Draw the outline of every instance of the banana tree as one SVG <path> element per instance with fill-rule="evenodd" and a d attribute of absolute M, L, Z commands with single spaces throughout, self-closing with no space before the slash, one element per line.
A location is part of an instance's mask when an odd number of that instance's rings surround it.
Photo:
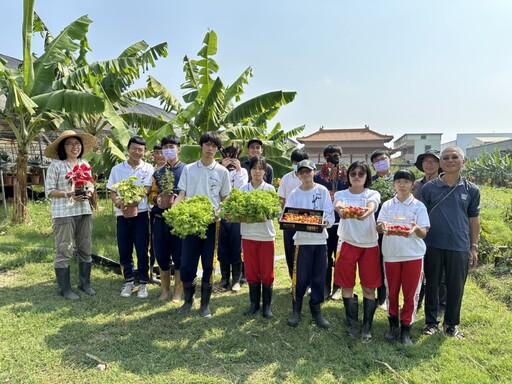
<path fill-rule="evenodd" d="M 173 106 L 176 115 L 167 123 L 163 125 L 147 140 L 150 147 L 160 140 L 164 135 L 180 133 L 184 142 L 180 156 L 186 161 L 192 161 L 198 158 L 200 153 L 197 143 L 202 134 L 209 131 L 218 131 L 223 141 L 226 145 L 233 143 L 244 145 L 250 138 L 257 137 L 269 142 L 266 151 L 268 157 L 280 158 L 286 151 L 285 146 L 287 135 L 277 133 L 282 127 L 277 124 L 269 137 L 266 131 L 267 124 L 277 113 L 281 107 L 293 101 L 297 92 L 275 91 L 263 94 L 243 102 L 241 101 L 245 86 L 253 75 L 251 67 L 246 68 L 231 85 L 226 86 L 217 75 L 219 66 L 213 57 L 217 52 L 217 35 L 214 30 L 209 30 L 203 40 L 203 46 L 197 54 L 199 58 L 195 60 L 184 57 L 183 61 L 184 65 L 185 81 L 181 86 L 184 91 L 183 97 L 184 105 L 178 102 L 176 98 L 170 94 L 162 92 L 159 96 L 166 106 Z M 298 127 L 291 132 L 300 133 L 305 127 Z M 277 160 L 276 165 L 280 166 L 281 160 Z"/>
<path fill-rule="evenodd" d="M 43 24 L 34 22 L 34 0 L 23 0 L 23 22 L 22 26 L 23 44 L 23 63 L 19 69 L 6 68 L 5 61 L 0 62 L 0 95 L 5 97 L 5 106 L 0 111 L 0 115 L 5 121 L 16 138 L 18 147 L 17 160 L 17 181 L 14 187 L 14 206 L 12 220 L 16 223 L 26 221 L 28 216 L 27 205 L 27 167 L 29 146 L 38 134 L 49 127 L 56 129 L 67 127 L 69 111 L 79 115 L 101 113 L 105 109 L 102 97 L 88 92 L 70 89 L 54 89 L 53 84 L 61 66 L 65 66 L 68 57 L 78 50 L 85 39 L 91 21 L 86 15 L 76 20 L 69 25 L 54 39 L 46 45 L 44 53 L 36 59 L 32 52 L 32 36 Z"/>

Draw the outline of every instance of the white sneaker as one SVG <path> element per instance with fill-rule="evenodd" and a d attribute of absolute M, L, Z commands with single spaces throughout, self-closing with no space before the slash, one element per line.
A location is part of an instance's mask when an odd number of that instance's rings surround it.
<path fill-rule="evenodd" d="M 140 284 L 138 289 L 137 296 L 139 298 L 147 298 L 148 296 L 147 284 Z"/>
<path fill-rule="evenodd" d="M 130 297 L 134 286 L 134 284 L 133 282 L 129 282 L 124 284 L 120 294 L 121 297 Z"/>

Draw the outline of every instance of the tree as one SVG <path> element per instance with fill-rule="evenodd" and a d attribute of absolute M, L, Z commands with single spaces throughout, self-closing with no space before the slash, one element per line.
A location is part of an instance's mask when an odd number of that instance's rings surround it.
<path fill-rule="evenodd" d="M 279 123 L 274 126 L 270 133 L 266 132 L 268 122 L 276 115 L 280 108 L 294 100 L 297 92 L 275 91 L 258 96 L 240 103 L 244 90 L 244 86 L 252 76 L 252 68 L 248 66 L 231 85 L 225 86 L 223 82 L 217 75 L 219 66 L 213 58 L 217 51 L 217 36 L 214 30 L 209 30 L 203 40 L 203 46 L 198 53 L 199 58 L 195 60 L 183 57 L 185 81 L 180 88 L 184 90 L 183 99 L 186 105 L 182 105 L 174 96 L 164 89 L 160 89 L 160 84 L 152 79 L 151 86 L 166 108 L 172 108 L 176 113 L 175 117 L 158 129 L 147 141 L 150 148 L 165 135 L 180 133 L 184 142 L 180 157 L 186 161 L 198 159 L 200 152 L 196 143 L 204 132 L 218 131 L 225 145 L 235 143 L 243 146 L 250 138 L 258 137 L 268 144 L 265 150 L 270 162 L 278 168 L 278 173 L 289 165 L 289 159 L 282 156 L 293 147 L 286 142 L 289 137 L 298 135 L 305 127 L 298 127 L 288 133 L 283 132 Z"/>
<path fill-rule="evenodd" d="M 5 66 L 5 61 L 0 61 L 0 94 L 6 98 L 5 106 L 0 112 L 0 116 L 4 119 L 16 138 L 18 146 L 17 161 L 17 181 L 14 188 L 14 197 L 13 222 L 18 223 L 27 220 L 27 171 L 28 151 L 30 144 L 39 133 L 49 127 L 60 128 L 65 126 L 67 121 L 66 113 L 72 111 L 77 114 L 93 114 L 103 112 L 104 106 L 102 98 L 91 93 L 68 89 L 59 89 L 55 90 L 52 86 L 61 65 L 66 63 L 68 57 L 79 48 L 84 39 L 91 21 L 85 16 L 78 19 L 65 28 L 56 38 L 45 46 L 45 52 L 37 59 L 32 53 L 32 38 L 33 32 L 37 32 L 38 24 L 34 24 L 34 0 L 23 0 L 23 22 L 22 26 L 23 42 L 23 63 L 20 69 L 10 69 Z"/>

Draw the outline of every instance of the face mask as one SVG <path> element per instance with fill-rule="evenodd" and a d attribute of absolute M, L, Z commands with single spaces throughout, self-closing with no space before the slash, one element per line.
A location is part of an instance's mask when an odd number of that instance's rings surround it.
<path fill-rule="evenodd" d="M 166 160 L 171 161 L 175 159 L 177 155 L 177 153 L 175 149 L 164 149 L 163 148 L 162 153 Z"/>
<path fill-rule="evenodd" d="M 374 168 L 376 171 L 377 172 L 382 172 L 380 173 L 387 172 L 389 169 L 389 160 L 382 160 L 380 161 L 379 161 L 374 164 Z"/>
<path fill-rule="evenodd" d="M 327 162 L 329 162 L 335 165 L 337 165 L 338 164 L 340 159 L 339 155 L 335 154 L 337 155 L 333 155 L 326 157 Z"/>
<path fill-rule="evenodd" d="M 294 164 L 292 165 L 293 171 L 297 172 L 298 166 L 298 164 Z"/>

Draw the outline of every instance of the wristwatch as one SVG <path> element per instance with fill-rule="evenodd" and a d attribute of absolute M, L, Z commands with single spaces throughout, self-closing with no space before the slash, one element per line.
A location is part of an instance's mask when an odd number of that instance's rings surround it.
<path fill-rule="evenodd" d="M 478 250 L 478 244 L 474 243 L 472 244 L 471 244 L 470 248 L 474 248 Z"/>

